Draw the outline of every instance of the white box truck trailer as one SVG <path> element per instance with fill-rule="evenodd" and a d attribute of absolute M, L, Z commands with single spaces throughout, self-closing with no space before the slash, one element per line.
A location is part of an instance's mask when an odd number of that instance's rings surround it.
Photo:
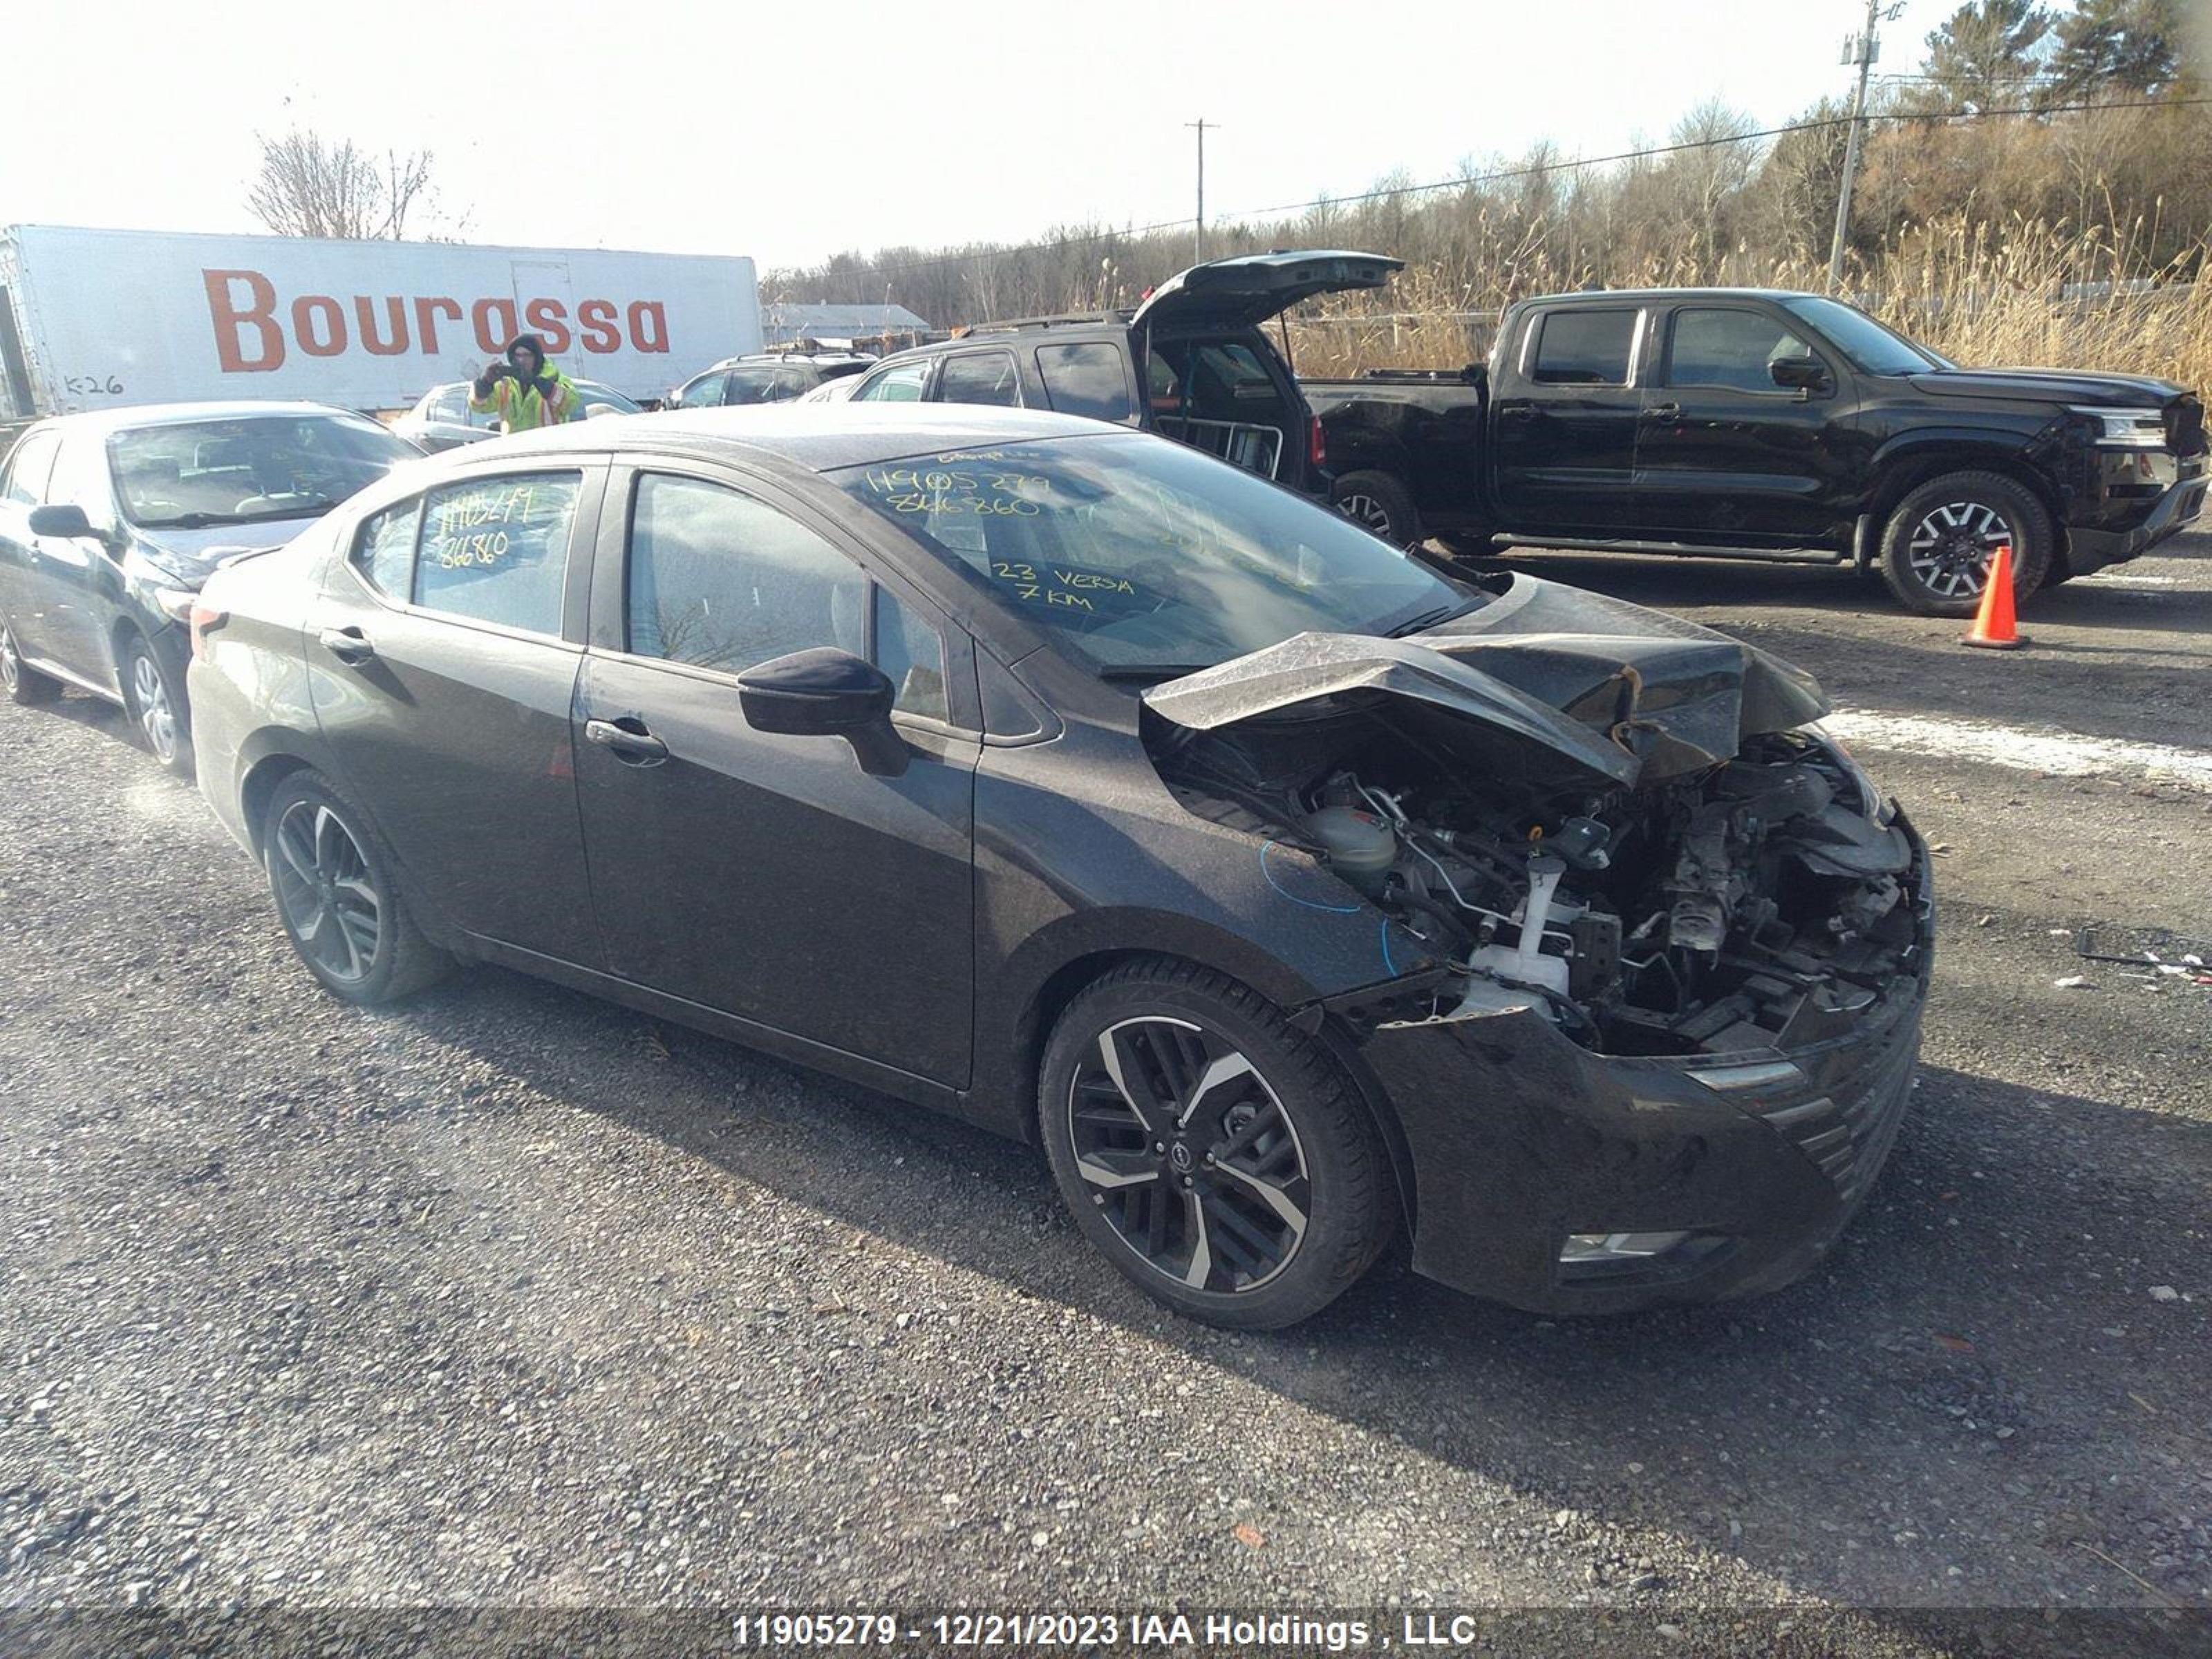
<path fill-rule="evenodd" d="M 755 265 L 749 258 L 16 226 L 0 232 L 0 413 L 13 420 L 153 402 L 236 398 L 307 398 L 367 410 L 403 410 L 434 384 L 467 378 L 521 331 L 538 333 L 564 369 L 639 398 L 657 397 L 692 371 L 722 357 L 758 349 L 762 340 Z"/>

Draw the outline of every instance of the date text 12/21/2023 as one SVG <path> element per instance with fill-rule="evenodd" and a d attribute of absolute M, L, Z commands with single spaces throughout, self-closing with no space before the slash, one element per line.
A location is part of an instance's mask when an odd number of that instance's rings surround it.
<path fill-rule="evenodd" d="M 1288 1647 L 1335 1653 L 1393 1648 L 1462 1645 L 1476 1639 L 1474 1620 L 1463 1619 L 1439 1624 L 1435 1615 L 1407 1616 L 1397 1639 L 1376 1620 L 1334 1614 L 994 1612 L 963 1611 L 917 1617 L 888 1613 L 746 1613 L 732 1620 L 732 1633 L 740 1649 L 844 1648 L 900 1650 L 908 1644 L 924 1644 L 927 1650 L 1022 1651 L 1045 1649 L 1187 1651 L 1197 1647 L 1238 1652 Z"/>

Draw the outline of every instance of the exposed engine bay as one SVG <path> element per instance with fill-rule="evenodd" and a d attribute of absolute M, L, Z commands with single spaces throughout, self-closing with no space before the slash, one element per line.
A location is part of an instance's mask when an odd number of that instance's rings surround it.
<path fill-rule="evenodd" d="M 1792 1045 L 1869 1006 L 1906 963 L 1916 942 L 1911 842 L 1876 803 L 1864 777 L 1841 753 L 1807 733 L 1759 734 L 1734 762 L 1653 786 L 1548 800 L 1375 757 L 1268 788 L 1287 841 L 1319 853 L 1332 870 L 1456 969 L 1426 996 L 1426 1018 L 1446 1018 L 1536 1002 L 1578 1042 L 1609 1054 L 1682 1054 Z M 1185 778 L 1227 787 L 1253 809 L 1260 778 Z"/>
<path fill-rule="evenodd" d="M 1802 723 L 1821 708 L 1815 686 L 1758 653 L 1681 623 L 1662 642 L 1577 639 L 1571 658 L 1560 635 L 1354 642 L 1349 636 L 1313 635 L 1162 689 L 1146 733 L 1157 768 L 1188 809 L 1261 837 L 1263 850 L 1294 848 L 1316 859 L 1443 963 L 1394 1020 L 1452 1019 L 1533 1006 L 1582 1045 L 1610 1054 L 1683 1055 L 1798 1046 L 1850 1030 L 1899 975 L 1916 971 L 1923 896 L 1912 838 L 1845 751 Z M 1675 678 L 1655 693 L 1632 664 L 1639 658 Z M 1548 732 L 1534 718 L 1553 708 L 1571 728 Z M 1753 695 L 1771 706 L 1747 718 L 1741 702 Z M 1696 694 L 1662 702 L 1678 684 Z"/>

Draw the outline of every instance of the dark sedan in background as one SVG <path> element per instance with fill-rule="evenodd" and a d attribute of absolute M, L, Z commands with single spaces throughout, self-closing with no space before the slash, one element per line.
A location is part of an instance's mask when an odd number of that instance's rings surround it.
<path fill-rule="evenodd" d="M 17 703 L 48 702 L 70 685 L 123 705 L 163 764 L 187 775 L 193 763 L 184 690 L 185 618 L 201 582 L 226 556 L 281 545 L 341 501 L 419 453 L 368 418 L 314 404 L 241 403 L 149 406 L 44 421 L 24 433 L 0 471 L 0 684 Z"/>
<path fill-rule="evenodd" d="M 384 482 L 284 550 L 226 568 L 194 611 L 191 686 L 206 799 L 266 871 L 277 912 L 307 967 L 336 996 L 374 1004 L 426 987 L 460 957 L 501 963 L 718 1033 L 1041 1144 L 1079 1226 L 1137 1285 L 1182 1312 L 1233 1326 L 1275 1327 L 1310 1315 L 1351 1285 L 1402 1226 L 1418 1271 L 1528 1308 L 1590 1312 L 1771 1289 L 1814 1263 L 1863 1198 L 1895 1135 L 1917 1048 L 1933 921 L 1924 848 L 1846 754 L 1808 725 L 1824 707 L 1810 679 L 1748 646 L 1626 605 L 1516 575 L 1482 587 L 1446 580 L 1324 507 L 1182 445 L 1074 418 L 1006 409 L 853 405 L 673 414 L 594 422 L 474 447 Z"/>

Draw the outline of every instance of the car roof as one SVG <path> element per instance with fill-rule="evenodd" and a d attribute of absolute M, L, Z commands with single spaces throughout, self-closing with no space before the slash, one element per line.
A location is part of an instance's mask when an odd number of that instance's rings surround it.
<path fill-rule="evenodd" d="M 144 404 L 49 417 L 38 423 L 38 429 L 112 433 L 140 428 L 201 422 L 244 419 L 259 416 L 336 416 L 376 424 L 372 417 L 340 406 L 302 400 L 240 400 Z"/>
<path fill-rule="evenodd" d="M 685 452 L 708 456 L 735 451 L 814 472 L 998 445 L 1127 431 L 1083 418 L 1043 411 L 970 404 L 802 403 L 796 400 L 772 404 L 607 416 L 515 435 L 468 447 L 471 462 L 501 455 L 556 454 L 637 448 Z"/>
<path fill-rule="evenodd" d="M 1601 289 L 1528 296 L 1516 304 L 1522 306 L 1586 301 L 1601 303 L 1605 301 L 1711 301 L 1758 299 L 1771 301 L 1832 297 L 1800 290 L 1743 287 L 1706 287 L 1699 288 L 1656 288 L 1609 289 Z"/>

